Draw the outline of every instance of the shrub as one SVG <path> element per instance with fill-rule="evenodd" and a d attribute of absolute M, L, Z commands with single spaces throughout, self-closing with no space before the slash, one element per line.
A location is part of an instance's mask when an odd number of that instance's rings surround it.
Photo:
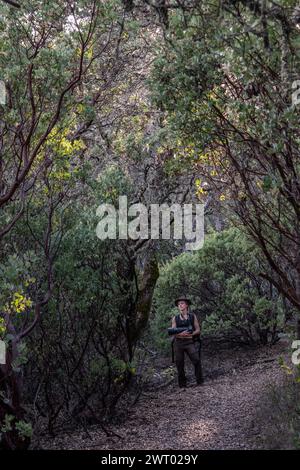
<path fill-rule="evenodd" d="M 267 281 L 260 276 L 260 272 L 265 268 L 262 264 L 261 256 L 242 232 L 236 228 L 231 228 L 220 233 L 212 233 L 206 237 L 203 248 L 199 251 L 182 254 L 162 266 L 154 297 L 154 310 L 151 323 L 151 330 L 157 347 L 165 351 L 169 348 L 165 329 L 169 326 L 172 316 L 178 312 L 173 302 L 177 295 L 184 292 L 192 299 L 192 309 L 198 316 L 202 324 L 202 334 L 216 334 L 228 337 L 233 337 L 237 340 L 249 344 L 259 343 L 264 344 L 277 342 L 277 332 L 282 328 L 284 322 L 285 306 L 276 289 Z"/>

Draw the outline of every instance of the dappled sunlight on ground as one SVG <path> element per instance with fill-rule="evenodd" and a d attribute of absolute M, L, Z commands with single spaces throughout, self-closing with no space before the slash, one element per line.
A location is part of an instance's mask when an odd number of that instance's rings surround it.
<path fill-rule="evenodd" d="M 193 420 L 191 415 L 191 421 L 183 426 L 181 430 L 177 434 L 177 441 L 180 446 L 180 448 L 184 448 L 185 444 L 187 440 L 193 443 L 195 448 L 199 448 L 204 441 L 212 441 L 219 432 L 219 427 L 217 422 L 213 419 L 199 419 Z"/>

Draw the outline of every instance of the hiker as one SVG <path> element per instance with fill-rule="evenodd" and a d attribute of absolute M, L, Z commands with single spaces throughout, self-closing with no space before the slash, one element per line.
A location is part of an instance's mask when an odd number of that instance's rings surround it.
<path fill-rule="evenodd" d="M 197 384 L 199 385 L 203 383 L 200 350 L 200 326 L 197 318 L 195 314 L 189 312 L 189 306 L 191 302 L 187 297 L 181 296 L 174 301 L 179 310 L 179 314 L 173 317 L 172 322 L 172 328 L 187 327 L 192 326 L 193 333 L 191 333 L 184 331 L 175 335 L 173 339 L 172 347 L 174 347 L 175 357 L 175 361 L 178 373 L 178 384 L 180 388 L 186 387 L 186 378 L 184 368 L 184 354 L 186 353 L 189 357 L 195 368 L 195 375 Z"/>

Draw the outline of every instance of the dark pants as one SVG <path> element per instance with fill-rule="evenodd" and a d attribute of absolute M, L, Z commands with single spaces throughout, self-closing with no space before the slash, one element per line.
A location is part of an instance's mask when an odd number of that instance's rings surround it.
<path fill-rule="evenodd" d="M 175 361 L 178 373 L 178 383 L 180 387 L 186 386 L 186 378 L 184 368 L 184 354 L 186 353 L 194 366 L 197 384 L 201 384 L 203 381 L 201 362 L 200 347 L 200 343 L 195 343 L 189 340 L 181 339 L 176 338 L 174 342 Z"/>

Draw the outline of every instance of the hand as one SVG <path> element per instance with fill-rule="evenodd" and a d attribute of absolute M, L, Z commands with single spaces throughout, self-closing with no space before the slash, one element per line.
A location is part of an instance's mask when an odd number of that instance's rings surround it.
<path fill-rule="evenodd" d="M 184 331 L 182 332 L 177 334 L 176 337 L 192 338 L 193 337 L 192 333 L 189 333 L 188 331 Z"/>

